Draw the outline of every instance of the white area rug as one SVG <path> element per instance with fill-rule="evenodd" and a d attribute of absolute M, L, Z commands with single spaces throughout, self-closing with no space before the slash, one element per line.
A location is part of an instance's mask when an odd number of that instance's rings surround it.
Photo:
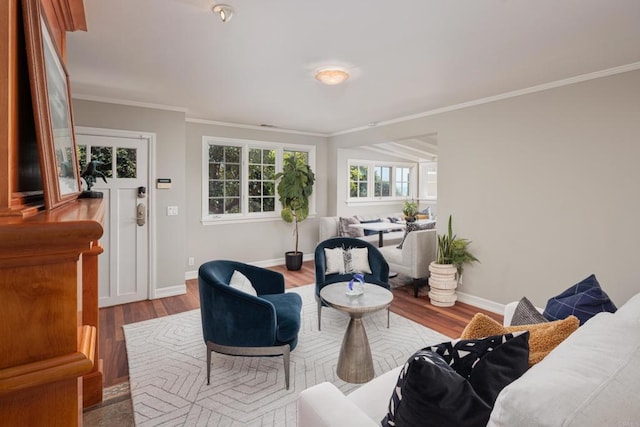
<path fill-rule="evenodd" d="M 296 400 L 299 393 L 306 388 L 325 381 L 331 382 L 344 392 L 350 392 L 360 386 L 339 380 L 335 372 L 342 339 L 348 323 L 348 315 L 326 307 L 322 309 L 322 331 L 318 331 L 313 285 L 290 290 L 301 294 L 303 301 L 302 324 L 297 347 L 291 354 L 291 381 L 289 390 L 285 390 L 282 357 L 235 357 L 212 353 L 211 385 L 206 385 L 206 348 L 203 340 L 199 310 L 192 311 L 124 326 L 136 426 L 296 426 L 297 416 Z M 391 312 L 391 329 L 386 329 L 386 310 L 366 315 L 364 321 L 372 351 L 376 376 L 404 363 L 415 351 L 428 345 L 448 341 L 447 337 Z"/>

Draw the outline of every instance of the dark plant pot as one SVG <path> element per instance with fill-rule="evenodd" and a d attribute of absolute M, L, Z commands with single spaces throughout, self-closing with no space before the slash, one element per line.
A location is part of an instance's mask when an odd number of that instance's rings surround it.
<path fill-rule="evenodd" d="M 406 222 L 410 223 L 415 222 L 417 218 L 415 217 L 406 217 Z"/>
<path fill-rule="evenodd" d="M 287 270 L 294 271 L 300 270 L 302 266 L 303 260 L 303 252 L 296 252 L 292 251 L 285 253 L 285 261 Z"/>
<path fill-rule="evenodd" d="M 79 197 L 82 198 L 93 198 L 91 199 L 98 198 L 103 198 L 103 194 L 102 192 L 92 191 L 83 191 L 80 195 Z"/>

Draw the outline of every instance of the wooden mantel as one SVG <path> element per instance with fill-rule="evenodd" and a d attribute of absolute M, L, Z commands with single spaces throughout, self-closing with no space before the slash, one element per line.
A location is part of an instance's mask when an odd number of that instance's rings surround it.
<path fill-rule="evenodd" d="M 100 402 L 102 398 L 102 376 L 98 345 L 98 256 L 102 251 L 99 241 L 103 232 L 104 203 L 102 199 L 73 200 L 52 210 L 43 210 L 43 188 L 34 126 L 29 77 L 26 62 L 24 28 L 21 11 L 22 0 L 0 0 L 0 343 L 0 425 L 21 426 L 57 425 L 66 427 L 82 425 L 82 408 Z M 62 56 L 66 58 L 66 31 L 86 30 L 83 0 L 39 0 L 41 4 L 55 42 Z"/>
<path fill-rule="evenodd" d="M 74 426 L 82 424 L 83 390 L 102 395 L 102 375 L 99 369 L 97 347 L 97 256 L 102 250 L 98 242 L 103 232 L 104 202 L 100 199 L 80 199 L 50 211 L 44 211 L 26 218 L 8 217 L 0 218 L 0 299 L 2 306 L 0 313 L 0 336 L 3 344 L 0 348 L 0 416 L 6 425 L 50 425 L 53 416 L 55 425 Z"/>

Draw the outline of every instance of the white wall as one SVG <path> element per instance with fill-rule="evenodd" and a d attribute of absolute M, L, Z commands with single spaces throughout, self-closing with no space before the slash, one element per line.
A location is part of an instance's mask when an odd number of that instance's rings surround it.
<path fill-rule="evenodd" d="M 185 114 L 181 112 L 169 111 L 74 99 L 73 106 L 75 125 L 100 128 L 156 133 L 156 177 L 172 178 L 172 189 L 155 191 L 157 212 L 156 213 L 156 289 L 184 286 L 185 232 L 185 214 L 186 210 L 185 197 Z M 171 205 L 177 206 L 181 215 L 169 217 L 165 215 L 166 207 Z M 150 211 L 150 216 L 155 213 Z"/>
<path fill-rule="evenodd" d="M 640 70 L 536 93 L 331 138 L 331 147 L 344 148 L 434 132 L 438 133 L 438 231 L 445 232 L 447 214 L 454 214 L 454 230 L 461 236 L 473 240 L 472 249 L 482 262 L 466 269 L 461 291 L 504 304 L 527 295 L 536 305 L 544 306 L 548 297 L 556 294 L 594 272 L 604 289 L 618 306 L 640 290 L 640 269 L 635 267 L 639 256 L 640 228 L 638 224 L 640 169 L 637 165 L 640 158 Z"/>
<path fill-rule="evenodd" d="M 187 271 L 196 269 L 201 263 L 214 259 L 231 259 L 244 262 L 268 264 L 284 263 L 284 252 L 294 250 L 293 225 L 278 218 L 271 221 L 229 224 L 203 225 L 201 221 L 201 188 L 202 178 L 201 163 L 203 136 L 212 136 L 285 143 L 312 145 L 316 147 L 316 183 L 314 187 L 317 215 L 306 220 L 299 224 L 300 239 L 298 248 L 307 255 L 312 255 L 317 243 L 318 230 L 317 217 L 326 215 L 327 187 L 326 183 L 327 139 L 323 137 L 251 129 L 189 122 L 187 126 L 187 134 L 186 161 L 189 166 L 186 173 L 187 187 L 187 257 L 194 257 L 196 267 L 186 267 Z"/>

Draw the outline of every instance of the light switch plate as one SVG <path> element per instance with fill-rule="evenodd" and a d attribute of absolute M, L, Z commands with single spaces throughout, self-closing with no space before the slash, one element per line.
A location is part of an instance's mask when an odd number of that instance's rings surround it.
<path fill-rule="evenodd" d="M 177 216 L 178 214 L 178 206 L 168 206 L 167 209 L 167 216 Z"/>

